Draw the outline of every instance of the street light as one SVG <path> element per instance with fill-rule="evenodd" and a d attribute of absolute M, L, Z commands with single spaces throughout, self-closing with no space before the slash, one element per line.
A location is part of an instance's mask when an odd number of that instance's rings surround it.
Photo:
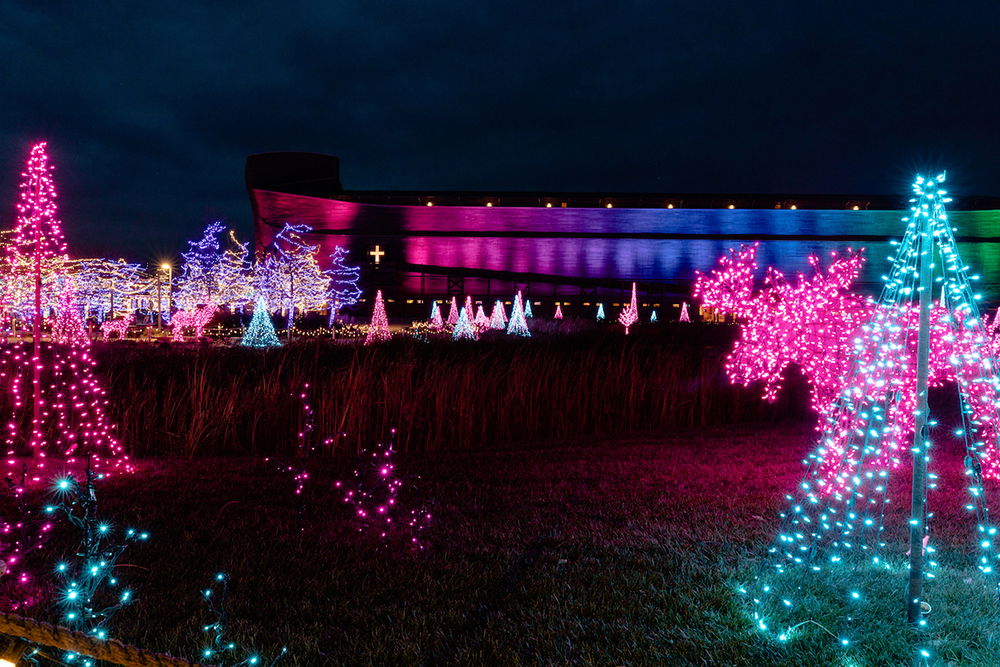
<path fill-rule="evenodd" d="M 167 271 L 168 275 L 167 295 L 168 299 L 168 316 L 172 309 L 172 265 L 165 262 L 158 267 L 162 270 Z M 159 328 L 162 332 L 162 303 L 160 293 L 160 273 L 158 270 L 157 275 L 157 297 L 158 319 Z"/>

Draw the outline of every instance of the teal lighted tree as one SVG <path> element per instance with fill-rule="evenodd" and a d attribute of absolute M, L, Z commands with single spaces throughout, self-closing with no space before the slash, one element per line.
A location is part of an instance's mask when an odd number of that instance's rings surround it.
<path fill-rule="evenodd" d="M 932 179 L 917 178 L 905 232 L 869 317 L 850 339 L 849 364 L 829 405 L 821 409 L 821 435 L 815 451 L 807 457 L 807 471 L 781 515 L 781 526 L 754 582 L 739 589 L 749 598 L 755 627 L 785 643 L 817 627 L 837 637 L 839 647 L 850 648 L 866 635 L 862 620 L 903 584 L 901 572 L 908 572 L 906 594 L 897 599 L 905 604 L 907 620 L 919 631 L 914 658 L 918 664 L 933 660 L 930 640 L 926 588 L 934 579 L 952 578 L 960 585 L 976 586 L 958 567 L 943 569 L 938 547 L 931 539 L 927 494 L 937 486 L 937 475 L 928 472 L 933 442 L 927 389 L 951 380 L 957 388 L 960 422 L 952 434 L 964 447 L 964 478 L 969 497 L 965 507 L 975 518 L 976 565 L 996 606 L 998 553 L 995 544 L 997 528 L 988 514 L 984 476 L 995 477 L 1000 417 L 1000 383 L 989 331 L 980 315 L 969 269 L 961 260 L 945 207 L 944 173 Z M 908 520 L 893 510 L 891 472 L 905 460 L 913 466 Z M 912 442 L 906 450 L 899 436 L 912 432 Z"/>
<path fill-rule="evenodd" d="M 276 333 L 265 299 L 258 296 L 251 321 L 241 340 L 241 346 L 259 348 L 280 347 L 281 343 Z"/>
<path fill-rule="evenodd" d="M 522 303 L 521 293 L 519 292 L 515 297 L 509 321 L 506 330 L 507 334 L 527 337 L 531 336 L 530 331 L 527 325 L 524 309 Z"/>

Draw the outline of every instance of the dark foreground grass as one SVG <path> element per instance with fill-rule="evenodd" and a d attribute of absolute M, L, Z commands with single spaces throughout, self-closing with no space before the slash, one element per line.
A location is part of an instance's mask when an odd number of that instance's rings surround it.
<path fill-rule="evenodd" d="M 118 615 L 113 634 L 131 643 L 176 654 L 196 655 L 205 618 L 198 592 L 218 569 L 232 574 L 231 605 L 235 638 L 268 653 L 287 643 L 290 665 L 372 664 L 851 665 L 905 664 L 913 643 L 902 621 L 903 572 L 896 591 L 881 591 L 885 608 L 863 622 L 873 624 L 881 639 L 843 653 L 821 631 L 804 630 L 782 647 L 754 632 L 733 585 L 749 572 L 748 558 L 772 540 L 783 495 L 800 479 L 800 458 L 813 444 L 810 428 L 749 426 L 678 432 L 665 436 L 565 442 L 489 452 L 412 455 L 399 461 L 405 475 L 420 474 L 420 498 L 433 502 L 434 524 L 426 534 L 428 550 L 416 554 L 400 547 L 381 548 L 369 535 L 355 533 L 330 486 L 349 471 L 334 461 L 313 463 L 305 513 L 292 493 L 292 483 L 266 463 L 245 458 L 143 463 L 134 477 L 107 481 L 100 491 L 106 513 L 151 530 L 152 542 L 127 553 L 120 574 L 135 585 L 138 602 Z M 949 626 L 969 645 L 954 664 L 976 664 L 993 643 L 983 625 L 990 609 L 979 600 L 955 599 L 956 588 L 947 583 L 930 593 L 935 617 L 948 613 L 963 617 Z M 970 520 L 941 501 L 943 552 L 971 543 Z M 949 456 L 941 480 L 948 503 L 957 454 Z"/>

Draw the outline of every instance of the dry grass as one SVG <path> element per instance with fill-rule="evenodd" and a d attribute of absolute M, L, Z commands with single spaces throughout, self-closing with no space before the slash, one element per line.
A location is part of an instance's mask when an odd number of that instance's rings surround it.
<path fill-rule="evenodd" d="M 363 444 L 385 438 L 388 428 L 398 428 L 400 449 L 414 451 L 491 447 L 520 441 L 684 427 L 765 418 L 797 412 L 798 395 L 778 407 L 762 405 L 754 392 L 728 386 L 720 366 L 732 332 L 721 326 L 646 326 L 627 338 L 609 327 L 565 335 L 542 335 L 526 341 L 502 337 L 471 343 L 397 341 L 376 347 L 321 342 L 301 343 L 270 351 L 210 346 L 162 346 L 122 343 L 99 345 L 95 351 L 111 397 L 110 412 L 119 425 L 122 439 L 136 455 L 261 455 L 293 453 L 301 408 L 296 394 L 311 382 L 319 434 L 338 434 L 334 453 L 352 453 Z"/>

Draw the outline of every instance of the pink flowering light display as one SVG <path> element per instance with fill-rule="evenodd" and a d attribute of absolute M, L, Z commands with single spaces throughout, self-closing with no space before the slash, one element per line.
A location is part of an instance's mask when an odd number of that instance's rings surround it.
<path fill-rule="evenodd" d="M 625 328 L 625 334 L 628 335 L 631 326 L 637 322 L 639 318 L 638 311 L 637 298 L 636 283 L 633 282 L 632 287 L 630 304 L 622 310 L 619 316 L 619 321 Z"/>

